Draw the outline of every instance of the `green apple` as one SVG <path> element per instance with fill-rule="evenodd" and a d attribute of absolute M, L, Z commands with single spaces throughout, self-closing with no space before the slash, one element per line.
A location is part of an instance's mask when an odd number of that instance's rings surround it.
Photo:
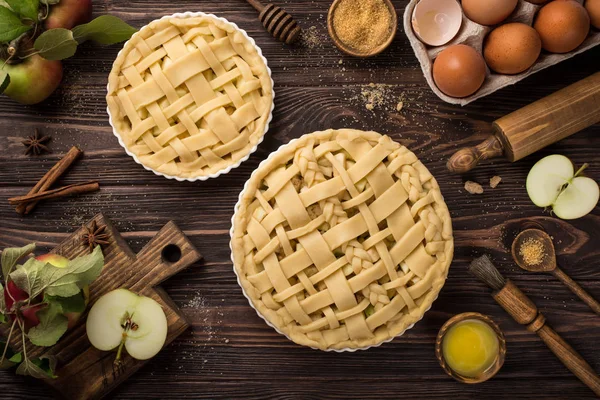
<path fill-rule="evenodd" d="M 152 358 L 162 349 L 167 337 L 168 325 L 166 316 L 160 304 L 150 298 L 138 295 L 126 289 L 117 289 L 102 296 L 92 307 L 88 315 L 86 327 L 89 340 L 94 347 L 103 351 L 118 349 L 116 362 L 120 361 L 123 346 L 130 356 L 138 360 L 146 360 Z"/>
<path fill-rule="evenodd" d="M 4 66 L 4 71 L 8 73 L 10 77 L 10 84 L 4 93 L 13 99 L 20 103 L 29 105 L 39 103 L 47 98 L 58 88 L 63 76 L 63 69 L 61 61 L 53 61 L 47 60 L 38 55 L 35 55 L 30 57 L 18 64 L 8 64 Z"/>
<path fill-rule="evenodd" d="M 588 214 L 594 209 L 600 198 L 600 190 L 598 184 L 590 178 L 579 176 L 588 165 L 583 166 L 579 171 L 575 172 L 573 164 L 567 157 L 560 155 L 552 155 L 544 158 L 536 163 L 528 174 L 526 185 L 527 191 L 531 200 L 539 207 L 551 207 L 555 215 L 562 219 L 568 220 L 580 218 Z"/>
<path fill-rule="evenodd" d="M 57 5 L 51 6 L 49 14 L 44 25 L 47 30 L 58 28 L 71 29 L 76 26 L 90 22 L 92 18 L 92 0 L 61 0 Z"/>

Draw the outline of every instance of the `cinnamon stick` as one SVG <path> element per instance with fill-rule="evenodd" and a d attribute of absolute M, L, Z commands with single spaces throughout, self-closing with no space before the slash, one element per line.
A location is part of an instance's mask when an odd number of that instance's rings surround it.
<path fill-rule="evenodd" d="M 28 193 L 28 196 L 34 195 L 40 192 L 44 192 L 58 180 L 64 173 L 83 153 L 79 148 L 73 146 L 65 156 L 54 165 Z M 28 214 L 34 209 L 37 204 L 37 201 L 33 201 L 28 204 L 26 203 L 28 202 L 20 203 L 16 210 L 18 214 Z"/>
<path fill-rule="evenodd" d="M 39 192 L 35 194 L 31 194 L 10 198 L 8 200 L 11 205 L 15 205 L 26 204 L 32 202 L 37 202 L 43 200 L 48 200 L 61 198 L 73 195 L 94 192 L 100 189 L 99 182 L 86 182 L 88 183 L 74 184 L 47 191 Z"/>

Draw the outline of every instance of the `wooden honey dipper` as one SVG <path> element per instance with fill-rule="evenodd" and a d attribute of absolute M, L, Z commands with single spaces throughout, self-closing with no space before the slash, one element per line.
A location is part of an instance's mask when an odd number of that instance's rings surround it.
<path fill-rule="evenodd" d="M 263 5 L 259 0 L 245 0 L 259 12 L 259 19 L 263 25 L 272 36 L 288 45 L 293 43 L 300 37 L 301 29 L 291 15 L 279 7 L 272 4 Z"/>
<path fill-rule="evenodd" d="M 473 261 L 468 269 L 470 273 L 496 291 L 491 294 L 498 304 L 518 323 L 526 326 L 527 330 L 537 334 L 566 367 L 594 392 L 598 396 L 600 396 L 600 378 L 591 367 L 562 337 L 546 324 L 546 317 L 539 312 L 537 307 L 513 282 L 505 279 L 492 263 L 488 256 L 484 255 Z"/>

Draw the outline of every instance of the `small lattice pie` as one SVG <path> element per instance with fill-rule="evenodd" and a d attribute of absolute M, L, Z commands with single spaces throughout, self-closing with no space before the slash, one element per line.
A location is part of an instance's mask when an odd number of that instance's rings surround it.
<path fill-rule="evenodd" d="M 379 344 L 400 334 L 420 320 L 436 298 L 446 279 L 453 253 L 453 239 L 450 215 L 435 179 L 411 151 L 379 133 L 350 130 L 330 130 L 303 136 L 277 151 L 254 172 L 242 194 L 234 218 L 231 242 L 235 269 L 246 296 L 267 322 L 299 344 L 321 349 L 357 349 Z"/>
<path fill-rule="evenodd" d="M 214 174 L 240 162 L 263 138 L 273 104 L 272 80 L 263 58 L 253 43 L 233 25 L 211 16 L 178 18 L 174 17 L 154 21 L 129 40 L 116 60 L 110 73 L 107 101 L 113 125 L 127 148 L 144 165 L 160 173 L 183 178 L 195 178 Z"/>

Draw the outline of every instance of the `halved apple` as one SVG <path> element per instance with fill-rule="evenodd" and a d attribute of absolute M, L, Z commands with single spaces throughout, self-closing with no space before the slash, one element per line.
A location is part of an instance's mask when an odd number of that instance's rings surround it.
<path fill-rule="evenodd" d="M 551 155 L 544 158 L 535 164 L 529 173 L 526 184 L 527 191 L 531 200 L 539 207 L 551 207 L 555 215 L 562 219 L 568 220 L 580 218 L 588 214 L 594 209 L 600 198 L 600 190 L 597 183 L 589 177 L 579 176 L 587 166 L 586 164 L 575 173 L 573 164 L 567 157 L 560 155 Z"/>
<path fill-rule="evenodd" d="M 138 360 L 146 360 L 155 356 L 162 348 L 166 340 L 168 328 L 167 318 L 160 304 L 150 298 L 138 295 L 126 289 L 117 289 L 102 296 L 92 307 L 88 316 L 86 326 L 88 338 L 94 347 L 103 351 L 109 351 L 118 348 L 117 363 L 120 359 L 121 351 L 124 346 L 129 355 Z"/>

